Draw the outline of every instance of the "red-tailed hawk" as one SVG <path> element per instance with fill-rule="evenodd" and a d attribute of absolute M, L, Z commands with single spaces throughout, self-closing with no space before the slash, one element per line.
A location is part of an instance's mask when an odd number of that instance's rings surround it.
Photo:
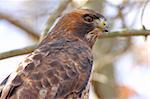
<path fill-rule="evenodd" d="M 18 69 L 9 76 L 3 83 L 5 85 L 1 93 L 1 99 L 80 99 L 83 91 L 86 87 L 89 80 L 92 68 L 93 60 L 92 56 L 91 49 L 96 40 L 102 32 L 107 32 L 107 23 L 105 17 L 100 14 L 92 10 L 86 9 L 80 9 L 74 11 L 67 14 L 62 17 L 51 31 L 42 41 L 36 49 L 19 65 Z"/>

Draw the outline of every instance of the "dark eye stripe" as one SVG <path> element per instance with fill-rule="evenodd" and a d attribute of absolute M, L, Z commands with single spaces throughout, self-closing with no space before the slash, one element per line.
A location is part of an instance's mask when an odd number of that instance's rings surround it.
<path fill-rule="evenodd" d="M 93 15 L 94 19 L 99 19 L 99 17 L 95 15 L 94 16 Z"/>
<path fill-rule="evenodd" d="M 103 15 L 99 14 L 97 14 L 92 16 L 96 19 L 102 19 L 106 21 L 106 19 Z"/>

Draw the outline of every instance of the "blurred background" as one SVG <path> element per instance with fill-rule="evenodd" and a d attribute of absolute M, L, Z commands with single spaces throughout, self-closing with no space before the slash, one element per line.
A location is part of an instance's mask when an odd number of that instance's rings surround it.
<path fill-rule="evenodd" d="M 0 0 L 0 56 L 6 55 L 3 52 L 11 52 L 7 54 L 13 54 L 17 50 L 20 54 L 19 56 L 11 57 L 0 60 L 0 83 L 5 78 L 13 71 L 15 71 L 19 63 L 26 57 L 27 53 L 29 53 L 34 49 L 34 45 L 38 43 L 40 35 L 44 35 L 46 28 L 46 23 L 50 24 L 49 28 L 57 18 L 62 15 L 77 8 L 90 8 L 100 12 L 108 19 L 110 26 L 110 33 L 113 31 L 123 31 L 127 32 L 134 29 L 138 30 L 142 29 L 142 23 L 148 31 L 150 28 L 150 5 L 149 0 Z M 122 37 L 103 38 L 97 41 L 93 49 L 94 59 L 94 72 L 92 78 L 92 85 L 90 93 L 90 99 L 150 99 L 150 37 L 145 38 L 144 36 Z M 143 10 L 144 5 L 145 9 Z M 141 16 L 143 12 L 143 16 Z M 25 51 L 27 52 L 20 52 Z"/>

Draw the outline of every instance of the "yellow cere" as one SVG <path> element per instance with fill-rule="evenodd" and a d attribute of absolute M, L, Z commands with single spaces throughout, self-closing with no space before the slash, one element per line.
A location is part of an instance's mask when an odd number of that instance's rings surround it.
<path fill-rule="evenodd" d="M 107 22 L 105 21 L 103 21 L 102 24 L 103 27 L 107 25 Z"/>

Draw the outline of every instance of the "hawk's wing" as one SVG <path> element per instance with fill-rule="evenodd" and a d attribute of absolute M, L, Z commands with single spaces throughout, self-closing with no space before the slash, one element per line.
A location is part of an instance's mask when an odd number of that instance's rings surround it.
<path fill-rule="evenodd" d="M 63 38 L 58 40 L 52 40 L 54 41 L 48 43 L 42 44 L 30 55 L 26 58 L 24 62 L 22 62 L 16 72 L 12 73 L 9 78 L 2 92 L 1 99 L 11 98 L 12 99 L 39 99 L 43 98 L 43 99 L 47 98 L 51 99 L 66 98 L 72 95 L 72 96 L 77 97 L 75 96 L 80 96 L 83 90 L 86 86 L 89 79 L 90 74 L 92 67 L 92 60 L 91 49 L 83 42 L 74 40 L 74 42 Z"/>
<path fill-rule="evenodd" d="M 1 82 L 0 87 L 0 96 L 1 98 L 2 91 L 6 83 L 7 82 L 10 75 L 9 75 Z"/>

